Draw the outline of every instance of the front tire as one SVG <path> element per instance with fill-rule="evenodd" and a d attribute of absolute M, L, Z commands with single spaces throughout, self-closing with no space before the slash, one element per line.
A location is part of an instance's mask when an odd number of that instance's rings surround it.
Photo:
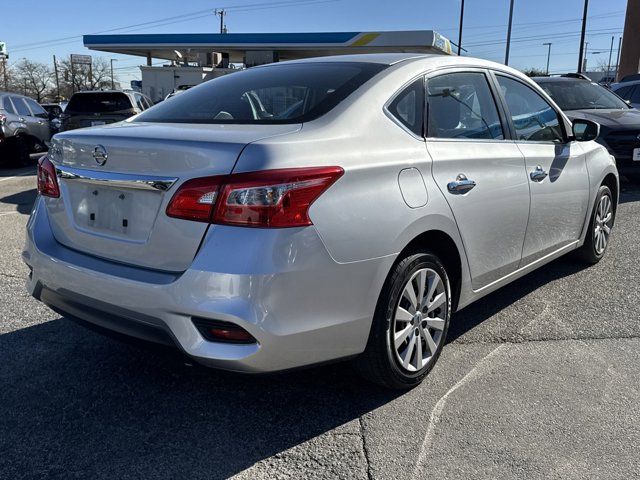
<path fill-rule="evenodd" d="M 596 264 L 603 258 L 608 248 L 610 235 L 612 230 L 615 217 L 613 198 L 611 191 L 607 186 L 602 185 L 598 192 L 584 244 L 577 251 L 578 257 L 589 264 Z"/>
<path fill-rule="evenodd" d="M 356 361 L 356 367 L 361 374 L 373 382 L 389 388 L 406 389 L 416 386 L 423 380 L 436 363 L 445 342 L 451 315 L 451 288 L 445 267 L 437 256 L 427 251 L 409 253 L 395 265 L 384 286 L 378 302 L 365 352 Z"/>

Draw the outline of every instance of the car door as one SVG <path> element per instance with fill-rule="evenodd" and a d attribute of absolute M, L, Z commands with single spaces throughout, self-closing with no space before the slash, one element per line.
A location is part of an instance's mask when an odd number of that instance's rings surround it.
<path fill-rule="evenodd" d="M 585 156 L 581 147 L 576 141 L 569 141 L 564 122 L 561 116 L 543 95 L 519 79 L 502 73 L 496 73 L 496 80 L 508 114 L 513 137 L 524 156 L 531 195 L 531 205 L 528 225 L 523 250 L 522 266 L 530 263 L 577 240 L 580 236 L 587 209 L 589 194 L 589 182 Z"/>
<path fill-rule="evenodd" d="M 479 289 L 516 270 L 519 266 L 529 213 L 529 188 L 526 175 L 524 157 L 516 144 L 508 139 L 508 131 L 505 127 L 503 114 L 496 100 L 489 73 L 481 69 L 447 70 L 429 76 L 427 80 L 427 148 L 433 162 L 432 175 L 450 206 L 458 226 L 467 255 L 474 290 Z"/>
<path fill-rule="evenodd" d="M 47 141 L 51 138 L 51 133 L 49 120 L 49 116 L 45 109 L 34 100 L 29 98 L 25 98 L 21 99 L 27 104 L 31 112 L 31 116 L 29 118 L 29 123 L 32 134 L 42 141 Z"/>

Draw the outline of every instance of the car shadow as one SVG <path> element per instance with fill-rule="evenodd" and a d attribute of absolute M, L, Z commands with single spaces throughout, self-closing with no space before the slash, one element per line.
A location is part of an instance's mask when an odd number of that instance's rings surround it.
<path fill-rule="evenodd" d="M 0 198 L 0 205 L 15 205 L 18 212 L 24 214 L 30 214 L 33 204 L 37 196 L 37 189 L 33 189 L 24 191 L 10 195 Z"/>
<path fill-rule="evenodd" d="M 399 396 L 398 392 L 384 390 L 364 382 L 342 363 L 277 375 L 255 376 L 227 373 L 189 365 L 181 355 L 165 349 L 136 347 L 95 334 L 63 318 L 0 335 L 0 403 L 3 413 L 0 417 L 0 477 L 15 478 L 37 473 L 44 478 L 77 476 L 81 478 L 227 478 L 263 459 L 268 458 L 354 420 Z"/>

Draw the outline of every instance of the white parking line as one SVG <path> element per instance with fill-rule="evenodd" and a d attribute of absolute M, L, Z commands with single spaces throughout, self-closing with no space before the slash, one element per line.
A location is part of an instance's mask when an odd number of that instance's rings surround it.
<path fill-rule="evenodd" d="M 1 182 L 17 178 L 25 176 L 34 175 L 36 175 L 36 172 L 30 171 L 31 172 L 26 172 L 16 175 L 10 177 L 0 178 L 0 182 Z"/>

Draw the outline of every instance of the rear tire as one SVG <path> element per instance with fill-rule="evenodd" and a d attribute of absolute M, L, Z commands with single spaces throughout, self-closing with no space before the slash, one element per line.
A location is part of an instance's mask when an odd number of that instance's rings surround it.
<path fill-rule="evenodd" d="M 372 382 L 392 389 L 408 389 L 420 384 L 435 364 L 445 343 L 451 315 L 451 288 L 445 267 L 437 256 L 427 251 L 409 253 L 396 263 L 386 281 L 377 304 L 366 349 L 362 355 L 355 360 L 355 366 L 359 373 Z"/>
<path fill-rule="evenodd" d="M 29 145 L 26 139 L 21 136 L 17 136 L 8 140 L 5 146 L 6 164 L 12 164 L 21 166 L 25 166 L 31 164 Z"/>
<path fill-rule="evenodd" d="M 610 189 L 606 186 L 602 185 L 599 190 L 596 199 L 584 244 L 576 252 L 577 257 L 583 261 L 590 264 L 596 264 L 603 258 L 606 253 L 609 243 L 610 236 L 615 218 L 615 213 L 612 194 Z"/>

